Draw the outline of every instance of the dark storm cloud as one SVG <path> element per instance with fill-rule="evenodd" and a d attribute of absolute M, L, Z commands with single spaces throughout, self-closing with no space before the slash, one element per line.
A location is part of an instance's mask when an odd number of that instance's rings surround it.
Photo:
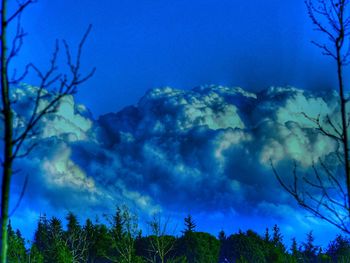
<path fill-rule="evenodd" d="M 125 203 L 144 214 L 150 214 L 160 210 L 182 213 L 193 212 L 218 213 L 229 213 L 275 218 L 294 224 L 300 224 L 300 218 L 295 222 L 289 222 L 288 214 L 297 212 L 296 207 L 287 194 L 282 191 L 273 175 L 269 163 L 270 157 L 284 176 L 290 174 L 291 160 L 296 160 L 302 169 L 307 171 L 318 158 L 330 156 L 336 149 L 335 143 L 316 132 L 312 123 L 303 116 L 302 112 L 314 117 L 318 115 L 333 115 L 337 109 L 336 94 L 317 94 L 289 87 L 273 87 L 256 94 L 237 88 L 218 86 L 206 86 L 187 91 L 168 88 L 150 90 L 138 103 L 119 112 L 104 115 L 94 121 L 85 106 L 75 104 L 73 97 L 67 97 L 61 104 L 57 113 L 43 120 L 41 129 L 40 144 L 32 156 L 20 164 L 30 175 L 30 190 L 24 208 L 39 212 L 50 208 L 54 211 L 75 210 L 87 215 L 114 209 L 116 204 Z M 15 188 L 19 189 L 21 180 L 17 178 Z M 34 207 L 30 203 L 43 204 Z"/>

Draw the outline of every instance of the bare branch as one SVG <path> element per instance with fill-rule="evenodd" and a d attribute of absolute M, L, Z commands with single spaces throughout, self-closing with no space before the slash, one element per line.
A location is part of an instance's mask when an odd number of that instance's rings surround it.
<path fill-rule="evenodd" d="M 19 207 L 21 203 L 24 196 L 25 192 L 26 191 L 29 179 L 29 175 L 26 175 L 22 188 L 20 195 L 16 203 L 16 204 L 12 210 L 9 214 L 9 217 L 12 217 L 16 211 Z"/>
<path fill-rule="evenodd" d="M 7 67 L 8 67 L 13 58 L 17 56 L 21 49 L 23 44 L 23 40 L 26 35 L 26 34 L 21 26 L 21 16 L 19 13 L 18 18 L 18 19 L 15 37 L 13 39 L 11 49 L 7 58 Z"/>
<path fill-rule="evenodd" d="M 340 229 L 345 232 L 350 234 L 350 231 L 347 226 L 345 222 L 348 218 L 348 216 L 341 216 L 339 211 L 334 206 L 341 208 L 346 211 L 347 211 L 346 203 L 345 205 L 339 202 L 329 195 L 328 190 L 329 190 L 324 184 L 319 173 L 314 169 L 315 174 L 318 184 L 312 182 L 308 179 L 304 177 L 304 181 L 309 185 L 317 189 L 320 189 L 322 194 L 318 200 L 314 195 L 307 191 L 306 192 L 298 190 L 298 180 L 296 167 L 297 167 L 295 162 L 292 174 L 293 174 L 294 186 L 287 186 L 277 171 L 270 158 L 270 163 L 272 170 L 281 186 L 296 200 L 299 205 L 308 211 L 315 216 L 324 220 Z M 311 203 L 307 201 L 310 199 Z M 325 209 L 320 209 L 323 207 Z"/>
<path fill-rule="evenodd" d="M 332 128 L 334 129 L 335 133 L 336 134 L 333 134 L 325 129 L 322 125 L 320 119 L 320 115 L 319 115 L 315 118 L 308 116 L 306 113 L 302 112 L 301 114 L 306 118 L 315 124 L 316 124 L 318 130 L 323 134 L 338 141 L 343 141 L 343 134 L 340 133 L 336 128 L 329 118 L 328 116 L 328 121 Z"/>
<path fill-rule="evenodd" d="M 309 16 L 313 23 L 316 27 L 315 29 L 324 33 L 328 36 L 331 41 L 336 41 L 336 37 L 317 19 L 315 15 L 315 13 L 323 15 L 323 14 L 328 11 L 322 8 L 316 8 L 311 0 L 306 0 L 308 1 L 305 1 L 308 11 Z"/>
<path fill-rule="evenodd" d="M 34 149 L 38 144 L 39 143 L 34 143 L 32 144 L 28 147 L 27 148 L 23 153 L 19 154 L 19 152 L 21 148 L 22 147 L 15 147 L 15 152 L 14 150 L 13 156 L 14 160 L 16 157 L 17 159 L 27 157 Z"/>
<path fill-rule="evenodd" d="M 72 61 L 68 44 L 64 41 L 67 57 L 67 63 L 70 69 L 72 76 L 69 82 L 67 76 L 59 74 L 52 76 L 57 69 L 57 59 L 59 51 L 59 46 L 57 40 L 55 47 L 50 63 L 50 66 L 46 73 L 41 72 L 34 64 L 30 64 L 41 80 L 41 83 L 37 91 L 31 116 L 24 130 L 18 137 L 13 140 L 13 144 L 16 145 L 15 150 L 16 154 L 22 146 L 24 141 L 27 139 L 30 132 L 42 118 L 42 117 L 55 111 L 59 103 L 65 96 L 73 94 L 76 90 L 77 85 L 79 85 L 91 78 L 95 72 L 94 68 L 90 73 L 83 77 L 80 76 L 80 63 L 83 46 L 92 28 L 91 24 L 85 33 L 79 45 L 77 58 L 74 65 Z M 41 103 L 44 90 L 58 82 L 61 82 L 57 94 L 49 94 L 47 104 L 39 110 L 38 110 Z"/>
<path fill-rule="evenodd" d="M 322 50 L 322 53 L 323 55 L 333 57 L 331 58 L 336 59 L 336 54 L 335 54 L 324 44 L 320 44 L 314 41 L 311 41 L 312 45 L 313 44 Z"/>
<path fill-rule="evenodd" d="M 28 74 L 29 72 L 30 65 L 28 63 L 25 67 L 24 71 L 18 78 L 16 75 L 17 71 L 15 69 L 13 75 L 9 81 L 9 84 L 12 85 L 16 85 L 22 82 Z"/>
<path fill-rule="evenodd" d="M 20 16 L 22 12 L 23 12 L 25 8 L 29 6 L 29 5 L 37 2 L 37 0 L 27 0 L 27 1 L 19 5 L 18 9 L 7 19 L 6 23 L 8 24 L 14 19 L 18 16 Z"/>

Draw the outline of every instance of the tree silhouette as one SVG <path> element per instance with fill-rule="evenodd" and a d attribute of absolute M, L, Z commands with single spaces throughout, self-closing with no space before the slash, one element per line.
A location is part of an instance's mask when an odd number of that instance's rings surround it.
<path fill-rule="evenodd" d="M 140 261 L 140 258 L 136 254 L 135 245 L 135 241 L 136 237 L 140 235 L 140 231 L 138 227 L 138 219 L 137 215 L 131 212 L 127 206 L 123 205 L 123 206 L 117 208 L 116 214 L 112 217 L 112 221 L 107 215 L 107 220 L 111 222 L 112 227 L 109 231 L 109 235 L 111 238 L 111 242 L 107 245 L 109 245 L 110 250 L 105 250 L 102 256 L 112 262 L 131 263 L 136 263 Z"/>
<path fill-rule="evenodd" d="M 8 225 L 9 241 L 9 253 L 8 262 L 46 263 L 57 262 L 115 262 L 122 263 L 126 262 L 139 263 L 151 262 L 156 263 L 166 262 L 173 263 L 254 262 L 287 262 L 291 263 L 304 262 L 349 262 L 350 256 L 350 242 L 348 238 L 337 236 L 335 240 L 331 241 L 327 249 L 323 253 L 321 247 L 315 245 L 312 232 L 308 233 L 304 242 L 299 246 L 293 238 L 290 250 L 286 250 L 282 238 L 282 234 L 277 226 L 273 227 L 273 234 L 267 238 L 264 234 L 260 235 L 252 230 L 242 231 L 228 236 L 222 231 L 218 238 L 208 233 L 202 232 L 190 232 L 178 237 L 171 235 L 163 235 L 165 227 L 164 223 L 159 223 L 159 218 L 155 217 L 154 223 L 156 228 L 147 236 L 142 236 L 136 232 L 128 237 L 128 229 L 127 224 L 122 223 L 121 238 L 112 236 L 116 228 L 115 224 L 106 225 L 98 222 L 94 224 L 89 218 L 82 228 L 74 215 L 70 213 L 66 218 L 67 228 L 63 229 L 60 219 L 53 217 L 48 221 L 45 216 L 40 216 L 35 234 L 35 239 L 31 246 L 26 246 L 20 232 L 13 230 L 10 224 Z M 69 236 L 82 230 L 87 243 L 87 250 L 83 257 L 79 258 L 75 257 L 79 247 L 71 243 Z M 126 215 L 123 207 L 119 210 L 121 222 L 127 222 L 130 217 Z M 171 252 L 164 254 L 163 258 L 155 252 L 162 250 L 166 253 L 171 247 Z M 118 238 L 120 243 L 115 243 L 114 238 Z M 150 257 L 150 251 L 157 257 Z M 109 218 L 115 221 L 115 216 Z M 128 246 L 134 242 L 135 246 Z M 157 234 L 160 240 L 155 239 Z M 163 226 L 160 230 L 159 226 Z"/>
<path fill-rule="evenodd" d="M 280 229 L 276 223 L 273 227 L 273 233 L 272 240 L 271 240 L 273 245 L 276 247 L 278 247 L 282 249 L 283 250 L 285 250 L 283 243 L 283 237 L 280 231 Z"/>
<path fill-rule="evenodd" d="M 350 165 L 349 152 L 348 129 L 350 123 L 347 111 L 347 104 L 350 99 L 345 93 L 343 73 L 344 67 L 349 64 L 350 46 L 349 40 L 350 32 L 349 0 L 307 0 L 305 1 L 309 16 L 316 30 L 322 33 L 328 41 L 325 43 L 312 41 L 312 43 L 321 49 L 323 55 L 327 56 L 335 60 L 338 81 L 339 103 L 339 114 L 336 116 L 312 116 L 302 113 L 305 117 L 313 123 L 316 131 L 320 134 L 332 139 L 338 147 L 338 149 L 335 155 L 342 167 L 342 172 L 340 173 L 335 169 L 331 168 L 324 158 L 320 158 L 314 161 L 312 167 L 313 171 L 313 175 L 300 176 L 296 161 L 292 170 L 292 182 L 288 184 L 288 180 L 282 178 L 276 169 L 272 161 L 270 159 L 273 172 L 281 185 L 298 203 L 302 207 L 315 216 L 322 219 L 335 226 L 346 233 L 350 234 L 349 222 L 350 216 Z"/>
<path fill-rule="evenodd" d="M 291 254 L 293 258 L 296 262 L 301 262 L 302 260 L 302 255 L 297 243 L 296 238 L 292 238 L 292 242 L 290 250 L 291 250 Z"/>
<path fill-rule="evenodd" d="M 26 34 L 23 29 L 21 23 L 21 16 L 24 10 L 30 5 L 36 2 L 36 0 L 17 1 L 18 5 L 17 9 L 10 15 L 7 14 L 9 0 L 1 0 L 1 31 L 0 54 L 1 86 L 1 99 L 2 105 L 1 112 L 1 116 L 3 123 L 3 149 L 1 199 L 1 252 L 0 259 L 1 263 L 7 263 L 7 247 L 8 241 L 7 226 L 10 214 L 9 211 L 10 189 L 11 180 L 13 173 L 13 164 L 16 159 L 27 156 L 37 144 L 31 141 L 39 133 L 37 126 L 45 115 L 55 112 L 60 102 L 65 96 L 74 94 L 77 90 L 78 86 L 90 78 L 94 74 L 95 69 L 85 75 L 81 74 L 81 61 L 82 49 L 91 29 L 90 25 L 79 44 L 77 54 L 75 58 L 73 57 L 69 46 L 65 40 L 63 43 L 67 59 L 68 73 L 58 72 L 57 60 L 59 53 L 59 42 L 57 41 L 47 71 L 42 71 L 32 63 L 28 64 L 21 75 L 11 74 L 9 69 L 14 59 L 20 52 Z M 31 69 L 38 77 L 40 83 L 38 87 L 32 88 L 35 94 L 32 99 L 29 110 L 29 116 L 22 116 L 15 112 L 15 103 L 18 102 L 14 96 L 14 92 L 13 88 L 22 88 L 21 84 Z M 14 39 L 8 39 L 8 33 L 12 31 L 13 22 L 17 20 L 17 22 L 14 26 Z M 24 124 L 19 127 L 15 125 L 17 120 L 22 120 Z M 21 196 L 14 209 L 16 209 L 24 193 L 23 189 Z"/>
<path fill-rule="evenodd" d="M 170 255 L 172 251 L 173 252 L 175 244 L 175 238 L 171 235 L 169 235 L 169 218 L 162 220 L 161 214 L 155 214 L 152 220 L 148 223 L 150 227 L 151 235 L 149 239 L 149 250 L 148 248 L 149 255 L 148 262 L 158 263 L 156 262 L 164 263 L 173 259 Z M 175 229 L 171 232 L 175 233 Z"/>
<path fill-rule="evenodd" d="M 329 245 L 327 250 L 327 254 L 332 258 L 334 262 L 345 262 L 345 257 L 349 262 L 350 258 L 350 239 L 342 236 L 341 235 L 337 235 L 335 239 L 336 240 L 331 241 Z"/>
<path fill-rule="evenodd" d="M 306 243 L 305 241 L 302 245 L 303 249 L 302 252 L 304 260 L 304 261 L 309 262 L 315 262 L 315 261 L 317 257 L 317 252 L 319 251 L 319 247 L 314 245 L 314 237 L 312 231 L 311 231 L 307 234 Z"/>
<path fill-rule="evenodd" d="M 67 230 L 65 233 L 65 243 L 69 249 L 72 255 L 72 263 L 86 262 L 87 260 L 88 245 L 87 234 L 82 228 L 79 223 L 77 217 L 71 212 L 69 212 L 66 217 L 67 223 Z"/>
<path fill-rule="evenodd" d="M 186 234 L 187 233 L 191 233 L 195 231 L 196 225 L 191 215 L 188 215 L 188 216 L 184 218 L 185 230 L 182 232 Z"/>
<path fill-rule="evenodd" d="M 8 258 L 9 262 L 25 262 L 26 256 L 26 252 L 24 239 L 23 239 L 19 230 L 15 232 L 12 228 L 11 223 L 9 220 L 8 229 L 9 240 L 9 244 L 10 250 L 9 248 Z"/>

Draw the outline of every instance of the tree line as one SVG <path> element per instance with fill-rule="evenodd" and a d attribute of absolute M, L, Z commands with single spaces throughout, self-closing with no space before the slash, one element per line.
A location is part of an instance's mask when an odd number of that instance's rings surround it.
<path fill-rule="evenodd" d="M 102 223 L 98 220 L 87 219 L 82 226 L 79 222 L 76 215 L 70 212 L 66 216 L 65 227 L 61 220 L 55 217 L 48 218 L 44 215 L 40 216 L 34 235 L 33 242 L 25 241 L 21 234 L 20 230 L 14 230 L 9 222 L 7 229 L 9 238 L 8 263 L 78 263 L 82 262 L 95 263 L 108 263 L 112 262 L 123 263 L 211 263 L 252 262 L 256 263 L 271 262 L 288 262 L 292 263 L 305 262 L 350 262 L 350 239 L 339 234 L 325 249 L 315 245 L 312 232 L 308 233 L 304 242 L 298 244 L 294 237 L 290 248 L 284 244 L 283 236 L 277 224 L 271 230 L 267 228 L 264 235 L 260 235 L 252 230 L 242 231 L 229 235 L 222 231 L 216 237 L 208 233 L 196 231 L 196 224 L 190 215 L 184 219 L 184 227 L 180 235 L 171 234 L 169 219 L 165 220 L 159 215 L 155 216 L 148 224 L 149 228 L 149 235 L 144 235 L 138 225 L 137 216 L 126 207 L 118 207 L 114 215 L 105 217 L 107 223 Z"/>

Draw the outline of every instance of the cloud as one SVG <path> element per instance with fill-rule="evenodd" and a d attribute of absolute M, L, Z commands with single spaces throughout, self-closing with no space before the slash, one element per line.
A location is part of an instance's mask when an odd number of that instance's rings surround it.
<path fill-rule="evenodd" d="M 47 206 L 59 211 L 74 210 L 89 214 L 111 211 L 117 204 L 125 203 L 146 215 L 160 210 L 181 214 L 190 211 L 194 213 L 223 214 L 234 211 L 235 215 L 278 218 L 285 221 L 288 226 L 301 223 L 290 221 L 290 212 L 300 213 L 295 204 L 277 183 L 269 164 L 271 158 L 283 174 L 290 173 L 292 160 L 296 160 L 302 169 L 308 170 L 320 158 L 329 158 L 337 149 L 335 142 L 317 132 L 315 124 L 306 117 L 315 118 L 320 115 L 320 120 L 326 125 L 325 116 L 329 116 L 336 122 L 337 96 L 334 92 L 318 93 L 301 90 L 291 87 L 272 87 L 255 94 L 239 88 L 216 86 L 205 86 L 189 90 L 178 90 L 169 87 L 151 90 L 135 105 L 126 107 L 119 112 L 106 114 L 94 120 L 86 107 L 76 104 L 73 97 L 67 96 L 60 104 L 56 114 L 45 117 L 41 123 L 38 140 L 40 144 L 32 155 L 21 163 L 23 170 L 30 173 L 30 188 L 25 205 L 26 209 L 31 206 L 29 200 L 44 200 Z M 28 87 L 15 93 L 25 99 L 18 109 L 23 115 L 35 88 Z M 16 179 L 14 188 L 19 192 L 21 180 Z M 47 209 L 32 206 L 35 211 Z"/>

